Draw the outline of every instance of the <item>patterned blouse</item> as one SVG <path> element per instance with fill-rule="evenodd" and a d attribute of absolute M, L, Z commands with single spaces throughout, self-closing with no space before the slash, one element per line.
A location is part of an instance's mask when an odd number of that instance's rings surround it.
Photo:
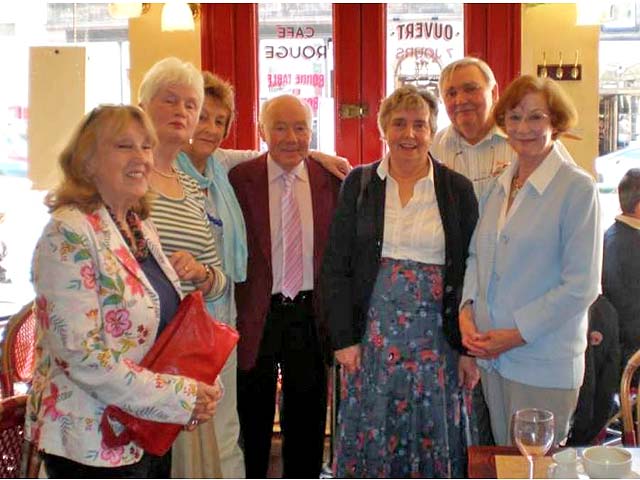
<path fill-rule="evenodd" d="M 62 208 L 54 212 L 37 245 L 33 261 L 33 280 L 36 296 L 34 311 L 37 318 L 36 363 L 32 388 L 27 405 L 25 436 L 47 453 L 64 457 L 83 464 L 100 467 L 115 467 L 136 463 L 144 452 L 134 443 L 111 449 L 104 445 L 99 425 L 106 405 L 116 405 L 132 415 L 149 420 L 184 424 L 188 422 L 195 405 L 197 386 L 195 381 L 182 376 L 154 373 L 138 365 L 154 343 L 160 318 L 160 302 L 157 294 L 132 254 L 106 210 L 103 206 L 90 215 L 73 208 Z M 143 221 L 142 229 L 151 253 L 176 290 L 180 292 L 177 276 L 161 249 L 157 234 L 150 221 Z"/>

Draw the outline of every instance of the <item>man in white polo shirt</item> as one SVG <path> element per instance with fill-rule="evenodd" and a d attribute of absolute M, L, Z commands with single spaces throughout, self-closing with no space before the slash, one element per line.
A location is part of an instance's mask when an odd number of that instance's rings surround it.
<path fill-rule="evenodd" d="M 495 127 L 491 118 L 491 111 L 498 98 L 498 86 L 491 68 L 482 60 L 472 57 L 465 57 L 446 66 L 441 73 L 440 82 L 440 93 L 448 115 L 451 121 L 451 125 L 441 130 L 436 135 L 430 150 L 435 158 L 454 170 L 464 175 L 471 180 L 478 199 L 485 192 L 491 183 L 516 156 L 506 141 L 506 137 Z"/>

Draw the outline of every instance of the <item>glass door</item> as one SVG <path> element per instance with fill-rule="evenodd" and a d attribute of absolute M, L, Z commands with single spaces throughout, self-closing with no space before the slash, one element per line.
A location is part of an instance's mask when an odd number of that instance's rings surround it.
<path fill-rule="evenodd" d="M 259 37 L 258 55 L 259 77 L 259 104 L 270 98 L 284 94 L 292 94 L 305 100 L 311 108 L 313 115 L 311 148 L 329 153 L 335 153 L 334 120 L 334 103 L 332 78 L 334 66 L 333 59 L 333 33 L 332 8 L 331 4 L 321 3 L 266 3 L 258 5 Z"/>
<path fill-rule="evenodd" d="M 448 64 L 464 56 L 464 30 L 463 3 L 429 3 L 417 4 L 394 3 L 387 5 L 387 52 L 386 85 L 388 93 L 405 84 L 412 84 L 419 88 L 427 89 L 440 98 L 438 85 L 441 71 Z M 450 122 L 442 103 L 438 118 L 438 129 L 446 127 Z"/>

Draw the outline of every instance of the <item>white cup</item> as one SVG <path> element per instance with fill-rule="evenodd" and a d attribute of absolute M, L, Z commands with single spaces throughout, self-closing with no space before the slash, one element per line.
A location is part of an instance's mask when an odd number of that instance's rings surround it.
<path fill-rule="evenodd" d="M 595 446 L 583 450 L 583 465 L 586 472 L 590 478 L 623 478 L 628 476 L 631 472 L 632 458 L 631 453 L 622 448 L 617 447 Z"/>
<path fill-rule="evenodd" d="M 579 478 L 577 468 L 578 464 L 577 453 L 573 448 L 568 448 L 554 454 L 552 457 L 554 463 L 550 465 L 548 474 L 549 478 Z"/>

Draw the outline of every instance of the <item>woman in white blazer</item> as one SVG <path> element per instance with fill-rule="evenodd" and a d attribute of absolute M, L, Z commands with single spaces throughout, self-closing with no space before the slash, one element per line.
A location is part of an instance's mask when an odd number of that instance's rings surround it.
<path fill-rule="evenodd" d="M 591 176 L 573 163 L 567 152 L 556 145 L 556 139 L 576 123 L 577 114 L 569 99 L 552 80 L 524 76 L 511 83 L 495 107 L 493 114 L 497 125 L 507 134 L 509 144 L 517 154 L 517 159 L 497 179 L 480 201 L 480 218 L 471 242 L 459 319 L 464 347 L 479 358 L 483 389 L 490 413 L 493 433 L 497 444 L 511 444 L 510 426 L 512 414 L 519 409 L 529 407 L 543 408 L 554 412 L 556 442 L 561 442 L 567 434 L 571 416 L 575 408 L 584 373 L 584 354 L 587 336 L 587 310 L 597 296 L 600 280 L 602 241 L 599 224 L 599 204 L 596 186 Z"/>
<path fill-rule="evenodd" d="M 42 453 L 49 478 L 98 478 L 169 477 L 171 452 L 160 458 L 146 453 L 133 443 L 111 450 L 104 445 L 99 425 L 105 406 L 114 405 L 139 418 L 185 425 L 188 429 L 212 418 L 221 389 L 179 375 L 157 374 L 140 367 L 139 363 L 176 311 L 182 295 L 176 273 L 163 253 L 154 227 L 147 219 L 149 212 L 148 192 L 150 171 L 153 164 L 152 150 L 156 142 L 154 131 L 143 111 L 133 106 L 100 106 L 86 116 L 60 158 L 63 177 L 61 184 L 46 199 L 52 215 L 37 245 L 33 261 L 33 280 L 36 293 L 35 310 L 38 319 L 36 368 L 27 410 L 26 435 Z"/>

